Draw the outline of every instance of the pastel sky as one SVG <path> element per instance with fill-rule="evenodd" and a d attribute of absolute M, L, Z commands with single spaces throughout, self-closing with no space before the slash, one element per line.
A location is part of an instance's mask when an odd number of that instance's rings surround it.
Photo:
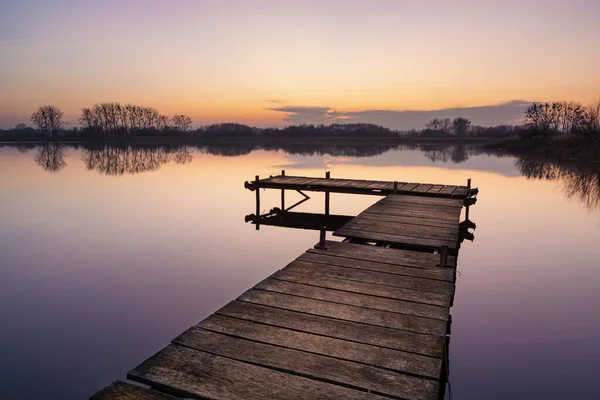
<path fill-rule="evenodd" d="M 8 128 L 19 122 L 29 122 L 29 116 L 39 105 L 54 104 L 62 109 L 73 127 L 82 107 L 108 101 L 154 106 L 165 114 L 186 113 L 198 124 L 233 121 L 260 126 L 284 125 L 299 122 L 363 121 L 382 123 L 393 128 L 418 127 L 431 116 L 467 114 L 477 123 L 485 125 L 517 121 L 526 101 L 567 100 L 588 102 L 600 96 L 600 0 L 491 0 L 364 0 L 120 0 L 86 1 L 54 0 L 3 0 L 0 4 L 0 128 Z"/>

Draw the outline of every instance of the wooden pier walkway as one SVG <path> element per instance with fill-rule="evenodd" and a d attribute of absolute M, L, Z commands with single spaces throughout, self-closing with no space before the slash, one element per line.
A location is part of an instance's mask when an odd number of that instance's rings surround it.
<path fill-rule="evenodd" d="M 297 190 L 323 192 L 377 195 L 383 196 L 394 193 L 399 194 L 435 197 L 464 198 L 470 196 L 470 187 L 465 186 L 402 182 L 343 179 L 319 178 L 309 177 L 287 176 L 283 174 L 264 179 L 258 179 L 252 182 L 246 182 L 245 187 L 250 190 L 256 190 L 256 188 L 274 189 Z"/>
<path fill-rule="evenodd" d="M 387 399 L 434 400 L 443 396 L 447 371 L 448 338 L 456 275 L 456 253 L 459 241 L 459 219 L 463 201 L 459 199 L 389 195 L 337 230 L 335 235 L 348 237 L 345 242 L 323 241 L 175 339 L 166 347 L 127 374 L 129 380 L 150 386 L 146 388 L 134 384 L 117 381 L 93 396 L 93 400 L 138 399 L 173 400 L 181 398 L 210 399 Z M 398 249 L 404 245 L 422 250 Z M 450 256 L 446 250 L 455 250 Z"/>

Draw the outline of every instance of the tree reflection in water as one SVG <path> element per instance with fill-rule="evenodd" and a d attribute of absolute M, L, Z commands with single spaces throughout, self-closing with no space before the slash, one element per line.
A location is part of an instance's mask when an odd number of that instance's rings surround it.
<path fill-rule="evenodd" d="M 52 172 L 57 172 L 65 168 L 67 164 L 65 160 L 66 152 L 65 147 L 55 142 L 44 142 L 38 146 L 36 155 L 34 158 L 35 162 L 45 170 Z M 18 150 L 23 153 L 27 151 L 24 147 L 17 147 Z"/>
<path fill-rule="evenodd" d="M 114 175 L 135 174 L 158 170 L 162 165 L 172 161 L 181 164 L 185 164 L 193 161 L 192 150 L 187 146 L 152 146 L 130 145 L 104 144 L 91 147 L 87 146 L 82 149 L 82 159 L 88 170 L 94 170 L 107 175 Z"/>
<path fill-rule="evenodd" d="M 560 182 L 565 196 L 570 199 L 575 199 L 582 203 L 589 210 L 600 210 L 600 171 L 570 164 L 557 164 L 533 159 L 521 158 L 516 161 L 516 164 L 522 174 L 528 178 L 546 180 L 556 180 Z"/>

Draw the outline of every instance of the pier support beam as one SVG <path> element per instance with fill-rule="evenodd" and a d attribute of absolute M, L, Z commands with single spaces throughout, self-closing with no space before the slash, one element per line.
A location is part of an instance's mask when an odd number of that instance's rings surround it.
<path fill-rule="evenodd" d="M 285 189 L 282 189 L 281 192 L 281 210 L 285 210 Z M 282 170 L 281 175 L 284 176 L 285 176 L 285 170 Z"/>
<path fill-rule="evenodd" d="M 327 217 L 330 213 L 330 192 L 326 191 L 328 192 L 325 192 L 325 214 Z M 326 174 L 325 178 L 328 179 L 330 179 L 330 171 L 327 171 Z"/>
<path fill-rule="evenodd" d="M 259 179 L 259 175 L 256 175 L 255 178 L 256 198 L 256 216 L 259 217 L 260 215 L 260 191 L 259 184 L 260 186 Z M 260 224 L 256 223 L 256 230 L 260 230 Z"/>

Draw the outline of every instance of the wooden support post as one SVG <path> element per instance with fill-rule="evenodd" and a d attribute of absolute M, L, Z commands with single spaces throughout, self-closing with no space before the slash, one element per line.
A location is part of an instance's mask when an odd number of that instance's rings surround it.
<path fill-rule="evenodd" d="M 284 211 L 285 211 L 285 189 L 281 189 L 281 210 Z M 285 176 L 285 170 L 282 170 L 281 173 L 282 176 Z"/>
<path fill-rule="evenodd" d="M 470 198 L 471 196 L 471 178 L 468 178 L 467 184 L 468 190 L 467 194 L 467 198 Z M 466 208 L 465 217 L 466 220 L 469 220 L 469 218 L 470 204 L 467 204 Z"/>
<path fill-rule="evenodd" d="M 319 249 L 323 250 L 326 249 L 325 243 L 326 237 L 326 227 L 322 227 L 320 231 Z"/>
<path fill-rule="evenodd" d="M 256 197 L 256 215 L 258 219 L 260 216 L 260 192 L 259 181 L 259 177 L 257 174 L 255 177 Z M 256 230 L 260 230 L 260 226 L 257 222 L 256 226 Z"/>
<path fill-rule="evenodd" d="M 398 190 L 398 182 L 396 181 L 394 181 L 393 192 L 395 194 L 397 194 Z"/>
<path fill-rule="evenodd" d="M 442 246 L 440 250 L 440 267 L 442 268 L 446 268 L 447 264 L 448 252 L 448 247 L 446 246 Z"/>
<path fill-rule="evenodd" d="M 330 213 L 330 192 L 325 192 L 325 214 L 327 217 Z M 328 179 L 330 179 L 330 171 L 327 171 L 326 174 L 325 178 Z"/>

